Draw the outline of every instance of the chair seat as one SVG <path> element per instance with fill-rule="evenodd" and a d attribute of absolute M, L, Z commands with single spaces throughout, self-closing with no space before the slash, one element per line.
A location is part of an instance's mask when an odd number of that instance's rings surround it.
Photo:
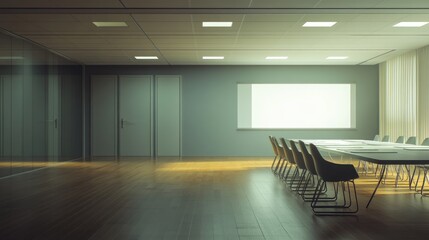
<path fill-rule="evenodd" d="M 310 148 L 314 161 L 318 175 L 325 181 L 330 182 L 348 181 L 359 178 L 359 176 L 356 170 L 352 164 L 338 164 L 327 161 L 323 158 L 315 145 L 310 144 Z"/>
<path fill-rule="evenodd" d="M 332 182 L 347 181 L 353 180 L 359 178 L 359 176 L 356 170 L 353 165 L 349 164 L 340 164 L 330 163 L 333 164 L 329 167 L 331 168 L 330 174 L 324 176 L 323 179 L 328 182 Z"/>

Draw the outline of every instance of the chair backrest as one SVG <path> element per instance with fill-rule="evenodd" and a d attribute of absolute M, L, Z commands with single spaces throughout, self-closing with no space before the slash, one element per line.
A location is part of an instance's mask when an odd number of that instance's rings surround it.
<path fill-rule="evenodd" d="M 290 163 L 295 164 L 295 162 L 293 154 L 291 150 L 287 144 L 285 139 L 284 138 L 280 138 L 280 141 L 283 147 L 284 155 L 285 153 L 286 158 Z"/>
<path fill-rule="evenodd" d="M 314 161 L 310 153 L 309 153 L 305 144 L 303 141 L 299 140 L 299 143 L 302 155 L 303 155 L 304 162 L 308 171 L 310 171 L 311 174 L 316 175 L 317 175 L 317 172 L 315 168 Z"/>
<path fill-rule="evenodd" d="M 429 138 L 425 138 L 422 142 L 421 145 L 428 146 L 429 146 Z"/>
<path fill-rule="evenodd" d="M 396 143 L 404 143 L 404 136 L 399 136 L 395 142 Z"/>
<path fill-rule="evenodd" d="M 382 142 L 389 142 L 390 137 L 388 136 L 390 135 L 386 135 L 382 138 Z"/>
<path fill-rule="evenodd" d="M 322 156 L 317 148 L 314 144 L 310 144 L 310 149 L 311 155 L 313 158 L 314 164 L 318 175 L 323 179 L 329 174 L 329 171 L 328 171 L 325 163 L 326 161 Z"/>
<path fill-rule="evenodd" d="M 302 169 L 306 169 L 305 163 L 301 152 L 298 150 L 294 141 L 291 140 L 289 141 L 294 158 L 295 162 L 298 167 L 298 168 Z"/>
<path fill-rule="evenodd" d="M 277 156 L 279 155 L 278 150 L 274 142 L 273 138 L 274 138 L 273 136 L 269 136 L 269 139 L 273 149 L 274 154 Z"/>
<path fill-rule="evenodd" d="M 412 137 L 409 137 L 405 143 L 408 144 L 412 144 L 416 145 L 417 144 L 416 137 L 414 136 L 410 136 Z"/>
<path fill-rule="evenodd" d="M 310 151 L 313 158 L 317 173 L 322 180 L 330 182 L 347 181 L 353 179 L 360 178 L 356 170 L 352 164 L 337 164 L 326 161 L 321 155 L 317 148 L 314 144 L 310 144 Z"/>
<path fill-rule="evenodd" d="M 284 158 L 284 153 L 281 145 L 280 145 L 275 137 L 273 137 L 272 136 L 273 142 L 277 150 L 278 155 L 280 158 Z"/>
<path fill-rule="evenodd" d="M 372 140 L 375 141 L 380 141 L 380 136 L 379 135 L 375 135 L 374 139 Z"/>

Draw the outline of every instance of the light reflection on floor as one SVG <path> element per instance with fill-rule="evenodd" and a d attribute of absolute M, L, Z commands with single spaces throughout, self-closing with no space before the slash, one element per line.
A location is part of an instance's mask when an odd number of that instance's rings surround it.
<path fill-rule="evenodd" d="M 87 168 L 97 168 L 102 169 L 102 167 L 115 162 L 120 166 L 129 166 L 129 164 L 144 164 L 146 169 L 150 167 L 156 172 L 163 174 L 173 173 L 178 174 L 206 173 L 215 172 L 224 172 L 245 171 L 255 169 L 266 169 L 268 172 L 272 163 L 272 158 L 246 158 L 240 157 L 218 158 L 214 157 L 210 158 L 200 158 L 196 157 L 188 158 L 161 158 L 156 160 L 151 158 L 134 158 L 100 158 L 87 161 L 52 162 L 42 161 L 24 161 L 0 162 L 0 169 L 15 168 L 25 168 L 34 169 L 47 167 L 60 169 Z M 406 179 L 398 182 L 398 186 L 395 186 L 395 176 L 391 172 L 378 190 L 376 195 L 412 195 L 417 194 L 413 187 L 410 191 L 408 180 Z M 360 173 L 360 178 L 356 180 L 357 190 L 360 194 L 371 195 L 378 181 L 374 174 L 364 174 Z M 348 161 L 348 163 L 352 163 L 357 167 L 357 161 Z"/>
<path fill-rule="evenodd" d="M 166 163 L 162 164 L 158 167 L 157 171 L 168 172 L 193 171 L 199 172 L 222 171 L 240 171 L 252 169 L 257 168 L 266 168 L 270 167 L 272 162 L 271 161 L 251 160 L 246 161 L 200 161 L 182 162 Z"/>

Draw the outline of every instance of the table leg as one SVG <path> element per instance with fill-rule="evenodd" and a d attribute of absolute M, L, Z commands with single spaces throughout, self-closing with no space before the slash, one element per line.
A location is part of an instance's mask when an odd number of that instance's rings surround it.
<path fill-rule="evenodd" d="M 413 179 L 413 177 L 411 173 L 411 165 L 405 165 L 405 167 L 407 171 L 408 175 L 409 187 L 410 191 L 411 189 Z"/>
<path fill-rule="evenodd" d="M 367 204 L 366 208 L 368 208 L 380 184 L 383 179 L 385 173 L 386 167 L 388 165 L 382 165 L 382 167 L 378 183 Z"/>

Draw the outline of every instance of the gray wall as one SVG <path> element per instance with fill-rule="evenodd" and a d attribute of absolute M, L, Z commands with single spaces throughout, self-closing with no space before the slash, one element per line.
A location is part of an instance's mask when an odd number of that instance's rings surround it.
<path fill-rule="evenodd" d="M 372 66 L 176 66 L 86 66 L 87 86 L 91 75 L 104 74 L 117 74 L 130 75 L 134 74 L 149 75 L 182 75 L 182 156 L 270 156 L 272 151 L 268 141 L 268 135 L 290 138 L 334 138 L 371 139 L 378 131 L 378 66 Z M 237 83 L 356 83 L 357 109 L 356 129 L 344 130 L 237 130 Z M 89 96 L 86 95 L 86 107 L 89 112 Z M 89 127 L 89 121 L 87 117 L 85 126 Z"/>

